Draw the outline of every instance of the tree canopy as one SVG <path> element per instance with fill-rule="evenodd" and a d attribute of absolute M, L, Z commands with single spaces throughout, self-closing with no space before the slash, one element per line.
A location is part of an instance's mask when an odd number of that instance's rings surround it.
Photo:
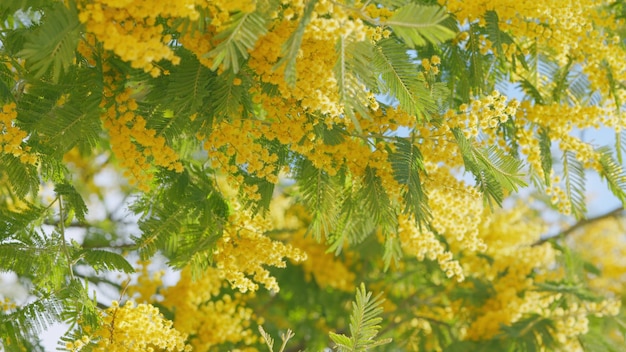
<path fill-rule="evenodd" d="M 626 200 L 626 174 L 622 166 L 626 145 L 624 103 L 626 96 L 626 3 L 622 0 L 521 1 L 517 0 L 214 0 L 10 0 L 0 2 L 0 274 L 0 288 L 0 338 L 5 351 L 40 351 L 42 331 L 59 322 L 67 329 L 56 348 L 67 351 L 202 351 L 225 350 L 315 351 L 330 347 L 342 351 L 620 351 L 626 343 L 626 315 L 620 308 L 626 292 L 626 240 L 622 206 L 599 215 L 589 212 L 588 180 L 595 174 L 622 205 Z"/>

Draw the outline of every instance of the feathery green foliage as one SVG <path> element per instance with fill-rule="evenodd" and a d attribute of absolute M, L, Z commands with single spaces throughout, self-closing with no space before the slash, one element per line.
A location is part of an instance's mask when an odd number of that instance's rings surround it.
<path fill-rule="evenodd" d="M 565 184 L 565 190 L 569 199 L 572 213 L 578 218 L 583 217 L 586 212 L 586 206 L 584 190 L 585 190 L 585 172 L 582 164 L 571 151 L 565 151 L 562 158 L 563 172 Z"/>
<path fill-rule="evenodd" d="M 241 12 L 231 17 L 232 20 L 228 29 L 221 32 L 213 39 L 218 42 L 214 49 L 207 53 L 208 57 L 213 59 L 213 64 L 211 69 L 216 70 L 222 64 L 225 70 L 232 69 L 233 73 L 238 73 L 241 67 L 241 61 L 248 57 L 248 50 L 253 48 L 258 38 L 267 32 L 265 19 L 258 11 L 247 13 Z"/>
<path fill-rule="evenodd" d="M 473 145 L 471 140 L 467 139 L 459 129 L 452 130 L 462 154 L 466 171 L 472 173 L 476 181 L 476 185 L 481 191 L 485 197 L 485 201 L 491 206 L 494 201 L 499 207 L 503 199 L 505 190 L 511 192 L 517 191 L 519 187 L 523 187 L 527 184 L 522 180 L 520 171 L 522 164 L 520 160 L 506 154 L 501 150 L 494 146 L 479 149 Z"/>
<path fill-rule="evenodd" d="M 382 320 L 380 316 L 383 310 L 380 306 L 384 300 L 380 299 L 380 294 L 372 298 L 372 292 L 367 292 L 363 283 L 357 290 L 355 301 L 352 302 L 352 313 L 350 317 L 350 337 L 342 334 L 337 334 L 332 332 L 328 333 L 330 337 L 336 345 L 339 351 L 346 351 L 357 352 L 366 351 L 375 347 L 392 342 L 390 338 L 375 340 L 381 327 L 378 325 Z"/>
<path fill-rule="evenodd" d="M 34 72 L 34 75 L 37 79 L 52 70 L 51 78 L 53 82 L 57 82 L 63 72 L 68 73 L 75 57 L 75 52 L 77 45 L 80 26 L 75 6 L 66 6 L 61 2 L 54 2 L 52 8 L 46 12 L 42 19 L 42 24 L 34 31 L 27 36 L 24 48 L 17 54 L 26 60 L 29 69 Z"/>
<path fill-rule="evenodd" d="M 425 6 L 414 3 L 410 3 L 396 10 L 393 16 L 392 16 L 384 23 L 391 27 L 395 34 L 399 37 L 411 48 L 418 46 L 423 46 L 429 43 L 435 44 L 440 43 L 452 38 L 455 35 L 453 31 L 442 23 L 448 16 L 441 7 L 435 6 Z"/>
<path fill-rule="evenodd" d="M 379 42 L 375 49 L 374 61 L 373 62 L 377 69 L 381 73 L 379 81 L 379 88 L 381 92 L 397 99 L 400 107 L 407 112 L 427 119 L 436 110 L 436 106 L 425 84 L 423 77 L 417 72 L 415 64 L 408 54 L 405 47 L 397 42 L 393 39 L 386 39 Z"/>

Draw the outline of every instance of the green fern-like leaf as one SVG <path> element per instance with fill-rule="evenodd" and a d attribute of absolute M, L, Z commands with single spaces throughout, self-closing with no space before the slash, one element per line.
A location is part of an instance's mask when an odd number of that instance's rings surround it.
<path fill-rule="evenodd" d="M 188 164 L 182 173 L 164 170 L 158 174 L 158 179 L 162 187 L 157 195 L 151 198 L 146 197 L 137 203 L 133 208 L 143 213 L 138 225 L 143 233 L 140 237 L 134 237 L 136 245 L 142 258 L 149 258 L 159 249 L 170 259 L 170 264 L 177 268 L 181 268 L 191 262 L 193 270 L 207 265 L 216 242 L 221 236 L 224 224 L 228 215 L 228 205 L 219 193 L 214 189 L 210 171 L 203 167 L 192 164 Z"/>
<path fill-rule="evenodd" d="M 488 39 L 491 41 L 493 47 L 500 56 L 504 56 L 503 44 L 511 45 L 514 42 L 508 33 L 504 32 L 500 29 L 499 22 L 500 21 L 498 15 L 496 11 L 487 11 L 484 16 L 486 25 L 485 28 Z"/>
<path fill-rule="evenodd" d="M 362 187 L 359 191 L 358 197 L 363 200 L 363 207 L 367 212 L 369 217 L 385 232 L 393 232 L 397 224 L 397 215 L 395 211 L 396 205 L 392 203 L 383 187 L 381 179 L 376 175 L 376 170 L 368 166 L 365 170 Z"/>
<path fill-rule="evenodd" d="M 554 348 L 558 343 L 555 339 L 555 329 L 554 322 L 548 318 L 533 314 L 512 324 L 511 326 L 501 326 L 501 333 L 498 337 L 511 347 L 504 350 L 522 351 L 540 351 L 545 348 L 550 349 Z"/>
<path fill-rule="evenodd" d="M 454 128 L 452 132 L 460 149 L 465 165 L 465 169 L 474 175 L 478 187 L 485 197 L 485 199 L 491 206 L 493 201 L 500 207 L 504 196 L 504 190 L 511 191 L 517 191 L 519 187 L 525 187 L 526 183 L 521 179 L 522 175 L 520 171 L 522 165 L 522 161 L 512 156 L 506 154 L 495 146 L 480 149 L 473 145 L 472 142 L 465 137 L 460 129 Z"/>
<path fill-rule="evenodd" d="M 552 160 L 551 145 L 551 141 L 548 130 L 545 128 L 541 128 L 538 132 L 541 163 L 542 168 L 544 175 L 544 180 L 546 185 L 550 186 L 550 173 L 552 169 Z"/>
<path fill-rule="evenodd" d="M 448 16 L 442 7 L 436 6 L 425 6 L 413 3 L 410 3 L 396 10 L 393 16 L 383 23 L 392 28 L 393 32 L 399 37 L 411 48 L 418 46 L 423 46 L 428 43 L 437 44 L 450 39 L 454 37 L 454 31 L 442 24 L 442 23 Z"/>
<path fill-rule="evenodd" d="M 377 224 L 372 219 L 372 214 L 363 208 L 357 197 L 356 199 L 352 193 L 345 197 L 341 206 L 340 214 L 338 223 L 334 231 L 328 237 L 329 246 L 326 252 L 335 252 L 336 256 L 340 254 L 346 242 L 353 246 L 363 242 L 370 235 L 374 232 Z M 345 193 L 351 193 L 350 191 Z"/>
<path fill-rule="evenodd" d="M 245 83 L 240 85 L 234 85 L 233 82 L 235 75 L 231 73 L 226 73 L 221 75 L 213 76 L 209 81 L 210 93 L 209 110 L 210 114 L 217 120 L 234 117 L 244 118 L 253 110 L 250 96 Z"/>
<path fill-rule="evenodd" d="M 23 198 L 28 194 L 37 195 L 39 188 L 39 179 L 36 168 L 35 166 L 22 163 L 19 159 L 9 154 L 0 155 L 0 175 L 6 175 L 9 187 L 14 191 L 17 197 Z"/>
<path fill-rule="evenodd" d="M 0 331 L 2 332 L 3 342 L 7 348 L 13 347 L 13 350 L 21 350 L 21 344 L 37 340 L 37 336 L 39 336 L 53 324 L 61 321 L 62 305 L 58 300 L 49 297 L 45 297 L 21 307 L 16 311 L 9 313 L 0 312 Z"/>
<path fill-rule="evenodd" d="M 57 82 L 63 72 L 68 72 L 70 67 L 73 63 L 75 56 L 75 51 L 78 43 L 80 26 L 76 9 L 76 5 L 72 2 L 68 7 L 62 2 L 55 2 L 52 8 L 45 12 L 42 25 L 28 37 L 23 49 L 17 55 L 25 59 L 29 67 L 37 78 L 41 77 L 52 68 L 52 81 Z"/>
<path fill-rule="evenodd" d="M 302 200 L 312 212 L 313 216 L 309 229 L 316 240 L 320 241 L 324 235 L 330 234 L 337 224 L 342 202 L 342 188 L 337 179 L 332 177 L 322 170 L 317 168 L 309 160 L 300 160 L 297 166 L 296 178 L 298 182 L 298 190 Z"/>
<path fill-rule="evenodd" d="M 578 218 L 582 218 L 586 214 L 585 187 L 585 172 L 582 163 L 576 158 L 574 153 L 570 151 L 564 151 L 562 159 L 563 171 L 565 186 L 565 190 L 569 200 L 570 201 L 571 211 L 574 216 Z"/>
<path fill-rule="evenodd" d="M 336 47 L 337 57 L 337 61 L 334 67 L 334 72 L 337 82 L 340 100 L 343 104 L 344 108 L 344 113 L 349 116 L 357 130 L 360 131 L 360 124 L 355 115 L 355 111 L 363 117 L 367 118 L 369 114 L 367 107 L 368 97 L 364 82 L 368 82 L 372 86 L 373 79 L 369 66 L 372 50 L 372 45 L 367 42 L 355 42 L 342 36 L 338 38 Z"/>
<path fill-rule="evenodd" d="M 79 221 L 84 221 L 88 209 L 82 197 L 72 185 L 65 183 L 61 184 L 57 184 L 54 190 L 57 195 L 62 197 L 66 212 L 73 211 L 76 217 Z"/>
<path fill-rule="evenodd" d="M 378 43 L 375 51 L 373 64 L 381 74 L 379 82 L 381 92 L 386 94 L 398 100 L 400 107 L 407 112 L 423 118 L 428 116 L 436 110 L 436 106 L 427 88 L 423 79 L 417 72 L 416 67 L 406 52 L 406 47 L 398 43 L 392 39 L 387 39 Z"/>
<path fill-rule="evenodd" d="M 126 273 L 133 273 L 135 270 L 122 255 L 113 252 L 102 250 L 85 250 L 81 256 L 97 273 L 103 270 L 114 271 L 120 271 Z"/>
<path fill-rule="evenodd" d="M 248 13 L 240 12 L 231 16 L 231 22 L 228 28 L 216 35 L 214 39 L 219 42 L 214 49 L 207 53 L 207 56 L 213 59 L 213 64 L 211 69 L 215 70 L 222 65 L 225 70 L 231 69 L 235 74 L 240 70 L 242 61 L 248 58 L 248 51 L 253 49 L 259 37 L 265 34 L 267 31 L 265 18 L 257 11 Z"/>
<path fill-rule="evenodd" d="M 603 147 L 596 150 L 599 155 L 599 162 L 601 167 L 600 176 L 605 180 L 610 191 L 619 199 L 622 204 L 626 204 L 626 175 L 622 167 L 613 157 L 611 149 L 607 147 Z"/>
<path fill-rule="evenodd" d="M 425 192 L 422 187 L 420 174 L 425 174 L 422 155 L 416 145 L 409 140 L 402 138 L 396 138 L 394 145 L 396 150 L 390 154 L 389 158 L 394 172 L 394 176 L 397 182 L 404 186 L 403 194 L 404 202 L 404 211 L 411 213 L 419 224 L 423 224 L 429 220 L 431 216 L 428 204 L 428 200 Z"/>
<path fill-rule="evenodd" d="M 372 299 L 372 292 L 367 292 L 363 283 L 357 290 L 355 300 L 352 304 L 352 312 L 349 325 L 351 337 L 331 332 L 329 335 L 331 339 L 336 344 L 339 351 L 346 351 L 357 352 L 366 351 L 374 347 L 391 342 L 391 339 L 385 339 L 377 340 L 375 339 L 380 329 L 379 323 L 383 320 L 380 316 L 383 310 L 381 306 L 384 300 L 380 299 L 380 294 Z"/>

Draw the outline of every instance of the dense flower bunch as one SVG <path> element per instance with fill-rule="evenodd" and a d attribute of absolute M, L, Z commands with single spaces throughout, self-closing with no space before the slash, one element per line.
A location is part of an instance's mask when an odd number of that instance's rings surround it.
<path fill-rule="evenodd" d="M 622 159 L 626 150 L 624 30 L 625 1 L 561 0 L 558 4 L 508 0 L 374 1 L 294 0 L 183 0 L 178 2 L 131 0 L 26 1 L 0 4 L 0 224 L 0 259 L 0 272 L 14 272 L 28 288 L 32 303 L 20 308 L 5 300 L 0 305 L 0 337 L 7 350 L 35 350 L 37 328 L 62 319 L 74 326 L 58 346 L 69 351 L 166 351 L 257 350 L 277 331 L 294 329 L 293 349 L 323 350 L 330 347 L 327 334 L 337 345 L 357 344 L 345 350 L 366 350 L 359 327 L 385 325 L 379 334 L 394 339 L 388 350 L 586 350 L 601 335 L 603 345 L 618 344 L 626 265 L 621 210 L 587 220 L 585 180 L 589 171 L 597 173 L 623 205 L 626 201 L 626 179 Z M 615 132 L 615 143 L 589 139 L 587 132 L 604 128 Z M 383 296 L 384 304 L 358 290 L 355 303 L 350 295 L 360 281 Z M 130 274 L 121 285 L 105 269 Z M 123 306 L 107 297 L 109 286 L 116 288 Z M 515 195 L 530 184 L 537 198 Z M 548 240 L 545 234 L 557 227 L 562 236 Z M 170 268 L 154 267 L 156 255 Z M 342 308 L 353 308 L 348 320 Z"/>
<path fill-rule="evenodd" d="M 94 350 L 101 351 L 191 351 L 191 346 L 185 344 L 186 336 L 172 327 L 172 322 L 165 319 L 159 309 L 149 304 L 136 304 L 130 300 L 121 307 L 117 301 L 113 301 L 111 307 L 103 312 L 103 324 L 100 330 L 94 331 L 91 338 L 86 336 L 76 341 L 67 343 L 66 349 L 70 351 L 79 351 L 92 341 L 95 345 Z"/>
<path fill-rule="evenodd" d="M 37 160 L 37 156 L 29 152 L 31 147 L 23 145 L 24 140 L 27 136 L 27 133 L 14 124 L 17 120 L 16 103 L 8 103 L 4 105 L 0 111 L 0 154 L 9 154 L 20 159 L 21 162 L 28 164 L 35 164 Z"/>
<path fill-rule="evenodd" d="M 152 174 L 150 170 L 153 164 L 164 167 L 181 173 L 183 168 L 175 151 L 167 145 L 164 136 L 158 136 L 155 130 L 146 127 L 146 119 L 137 113 L 138 106 L 137 101 L 131 96 L 133 91 L 129 88 L 120 89 L 115 83 L 115 72 L 111 76 L 107 77 L 109 85 L 105 90 L 104 99 L 100 105 L 107 110 L 101 117 L 103 124 L 110 136 L 111 149 L 119 160 L 122 167 L 128 170 L 123 175 L 130 179 L 131 184 L 136 184 L 139 189 L 146 191 L 150 189 L 149 184 L 152 179 Z"/>
<path fill-rule="evenodd" d="M 195 1 L 180 1 L 173 5 L 165 2 L 143 1 L 137 2 L 104 0 L 92 2 L 80 2 L 80 10 L 79 19 L 86 27 L 103 45 L 104 49 L 112 51 L 122 59 L 131 62 L 132 67 L 144 70 L 154 76 L 160 75 L 161 71 L 155 63 L 162 60 L 168 60 L 176 64 L 180 61 L 168 44 L 172 40 L 171 36 L 163 33 L 164 29 L 162 24 L 156 24 L 160 16 L 188 17 L 193 20 L 200 16 L 195 9 Z"/>
<path fill-rule="evenodd" d="M 270 229 L 268 221 L 258 217 L 252 217 L 246 210 L 234 208 L 238 211 L 233 214 L 229 220 L 230 224 L 224 235 L 219 241 L 213 255 L 219 275 L 230 283 L 232 287 L 244 293 L 248 291 L 256 291 L 259 285 L 254 282 L 262 283 L 266 289 L 277 292 L 280 290 L 276 280 L 264 266 L 286 267 L 285 257 L 298 262 L 306 259 L 306 254 L 290 245 L 278 241 L 274 241 L 263 233 Z M 246 275 L 253 275 L 252 279 Z"/>

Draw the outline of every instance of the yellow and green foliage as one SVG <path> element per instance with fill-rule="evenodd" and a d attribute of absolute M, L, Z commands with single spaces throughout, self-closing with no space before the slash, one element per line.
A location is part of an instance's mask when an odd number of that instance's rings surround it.
<path fill-rule="evenodd" d="M 626 231 L 624 227 L 626 127 L 626 1 L 586 0 L 532 1 L 508 0 L 179 0 L 3 0 L 0 4 L 0 274 L 0 351 L 50 351 L 40 340 L 44 330 L 61 323 L 66 330 L 55 347 L 67 351 L 290 351 L 335 348 L 340 351 L 622 351 L 626 345 L 626 315 L 620 307 L 626 296 Z M 595 189 L 613 194 L 614 209 L 595 209 L 589 205 Z"/>

